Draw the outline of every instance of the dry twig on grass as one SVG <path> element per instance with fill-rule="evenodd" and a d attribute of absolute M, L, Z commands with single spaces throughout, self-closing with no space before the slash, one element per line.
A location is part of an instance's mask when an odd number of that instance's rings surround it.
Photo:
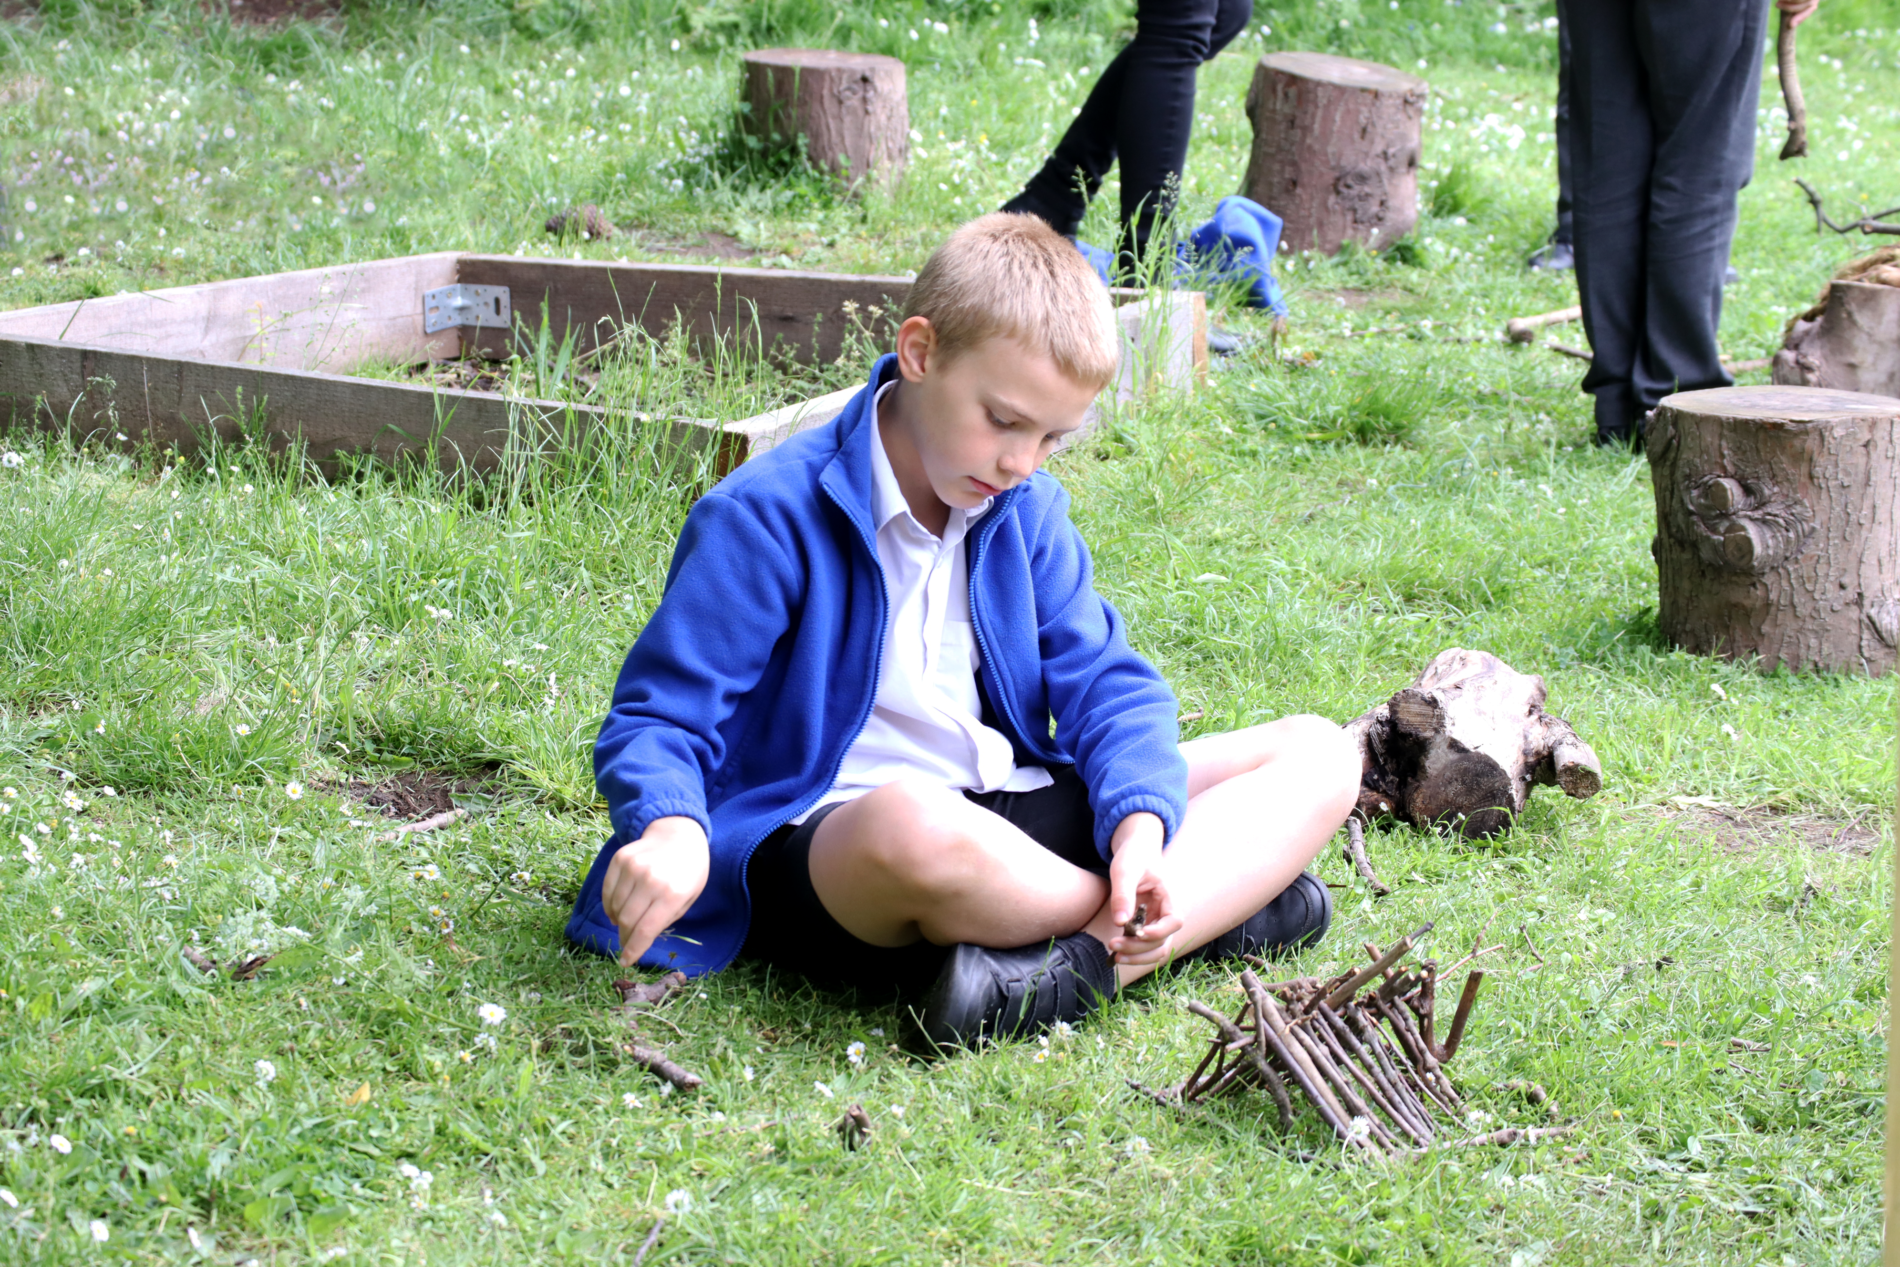
<path fill-rule="evenodd" d="M 1343 850 L 1359 875 L 1365 880 L 1376 896 L 1387 896 L 1391 891 L 1380 879 L 1371 864 L 1365 847 L 1363 825 L 1356 811 L 1346 819 L 1345 829 L 1347 839 Z"/>
<path fill-rule="evenodd" d="M 1432 929 L 1429 923 L 1384 951 L 1368 944 L 1369 965 L 1328 979 L 1306 978 L 1264 985 L 1250 969 L 1239 974 L 1246 1001 L 1233 1018 L 1192 1000 L 1188 1010 L 1215 1026 L 1208 1051 L 1171 1097 L 1131 1084 L 1159 1101 L 1188 1104 L 1250 1086 L 1266 1090 L 1274 1102 L 1283 1131 L 1293 1127 L 1296 1091 L 1348 1149 L 1373 1156 L 1427 1149 L 1436 1142 L 1505 1144 L 1549 1138 L 1561 1128 L 1512 1128 L 1471 1140 L 1439 1141 L 1436 1115 L 1458 1117 L 1463 1101 L 1442 1069 L 1459 1047 L 1485 973 L 1474 969 L 1467 976 L 1448 1032 L 1441 1044 L 1434 1032 L 1439 965 L 1427 959 L 1415 967 L 1402 964 L 1417 939 Z"/>
<path fill-rule="evenodd" d="M 1889 222 L 1889 217 L 1900 216 L 1900 206 L 1892 207 L 1844 224 L 1837 224 L 1825 214 L 1822 197 L 1806 182 L 1798 178 L 1794 181 L 1805 193 L 1815 213 L 1817 224 L 1817 234 L 1824 227 L 1839 234 L 1846 234 L 1857 230 L 1864 235 L 1900 235 L 1900 222 Z"/>
<path fill-rule="evenodd" d="M 457 807 L 414 822 L 403 824 L 389 832 L 381 834 L 380 840 L 386 843 L 396 841 L 409 834 L 432 831 L 446 827 L 466 816 L 467 810 Z"/>
<path fill-rule="evenodd" d="M 632 1259 L 631 1267 L 640 1267 L 647 1255 L 657 1243 L 667 1219 L 662 1215 L 657 1218 L 645 1239 Z"/>
<path fill-rule="evenodd" d="M 847 1151 L 855 1151 L 870 1138 L 875 1129 L 874 1123 L 861 1104 L 851 1104 L 833 1128 Z"/>
<path fill-rule="evenodd" d="M 654 1007 L 685 987 L 689 981 L 684 974 L 674 970 L 649 984 L 620 979 L 613 983 L 622 1000 L 621 1009 L 629 1028 L 637 1035 L 644 1010 Z M 632 1060 L 681 1091 L 692 1091 L 703 1085 L 703 1079 L 672 1061 L 663 1050 L 637 1042 L 622 1044 L 622 1051 Z"/>

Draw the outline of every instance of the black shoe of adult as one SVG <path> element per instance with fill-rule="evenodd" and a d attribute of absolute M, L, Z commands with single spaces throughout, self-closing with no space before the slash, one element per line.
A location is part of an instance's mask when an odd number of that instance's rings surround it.
<path fill-rule="evenodd" d="M 1574 250 L 1571 242 L 1561 239 L 1553 239 L 1532 253 L 1526 260 L 1526 267 L 1533 270 L 1563 271 L 1575 268 Z"/>
<path fill-rule="evenodd" d="M 1614 447 L 1636 451 L 1642 451 L 1645 434 L 1645 418 L 1639 418 L 1634 421 L 1613 429 L 1599 426 L 1593 439 L 1594 445 L 1600 448 Z"/>
<path fill-rule="evenodd" d="M 1319 942 L 1329 928 L 1334 908 L 1329 888 L 1312 874 L 1303 872 L 1280 894 L 1241 925 L 1197 948 L 1176 962 L 1229 959 L 1245 955 L 1268 955 L 1305 949 Z"/>
<path fill-rule="evenodd" d="M 1053 1026 L 1058 1021 L 1076 1023 L 1114 995 L 1117 981 L 1108 947 L 1087 933 L 1078 933 L 1029 946 L 998 950 L 964 943 L 954 947 L 923 1004 L 921 1025 L 927 1037 L 938 1046 L 974 1045 L 979 1039 L 1013 1037 Z"/>

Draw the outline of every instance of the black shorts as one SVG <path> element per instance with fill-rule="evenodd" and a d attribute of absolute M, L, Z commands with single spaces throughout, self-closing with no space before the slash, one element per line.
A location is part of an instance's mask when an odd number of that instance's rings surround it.
<path fill-rule="evenodd" d="M 758 845 L 747 866 L 747 885 L 752 898 L 751 923 L 741 956 L 797 973 L 825 988 L 856 990 L 869 997 L 920 996 L 934 980 L 950 949 L 924 941 L 897 948 L 870 945 L 849 932 L 826 910 L 811 884 L 808 855 L 817 826 L 842 801 L 815 811 L 803 824 L 781 826 Z M 1052 768 L 1053 784 L 1028 792 L 963 793 L 970 801 L 1003 817 L 1049 851 L 1080 868 L 1105 876 L 1108 868 L 1094 846 L 1094 818 L 1085 784 L 1071 767 Z"/>

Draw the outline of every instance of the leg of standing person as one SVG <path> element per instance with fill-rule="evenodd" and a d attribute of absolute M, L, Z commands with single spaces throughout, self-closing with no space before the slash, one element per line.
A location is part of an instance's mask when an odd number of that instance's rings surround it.
<path fill-rule="evenodd" d="M 1192 126 L 1195 70 L 1243 31 L 1252 14 L 1251 0 L 1193 0 L 1189 4 L 1144 0 L 1138 7 L 1136 37 L 1102 72 L 1077 116 L 1046 163 L 1002 210 L 1037 214 L 1062 233 L 1074 236 L 1088 203 L 1119 156 L 1122 164 L 1124 248 L 1144 244 L 1173 174 L 1177 187 Z M 1137 227 L 1144 204 L 1146 228 Z"/>
<path fill-rule="evenodd" d="M 1572 209 L 1572 181 L 1570 157 L 1570 129 L 1571 63 L 1570 40 L 1564 0 L 1557 1 L 1559 63 L 1558 84 L 1553 122 L 1554 143 L 1558 180 L 1555 229 L 1548 241 L 1532 253 L 1527 262 L 1528 268 L 1558 271 L 1574 268 L 1574 219 Z"/>
<path fill-rule="evenodd" d="M 1572 180 L 1577 281 L 1584 326 L 1594 356 L 1581 388 L 1595 397 L 1596 436 L 1600 443 L 1628 439 L 1641 416 L 1632 377 L 1643 333 L 1644 269 L 1653 145 L 1645 77 L 1635 38 L 1637 0 L 1597 0 L 1589 21 L 1573 26 L 1572 37 L 1570 160 Z"/>
<path fill-rule="evenodd" d="M 1595 358 L 1582 386 L 1594 396 L 1598 441 L 1624 441 L 1640 435 L 1644 414 L 1669 392 L 1732 382 L 1720 365 L 1717 338 L 1723 280 L 1736 217 L 1735 196 L 1752 170 L 1754 120 L 1766 9 L 1756 0 L 1738 9 L 1726 0 L 1599 0 L 1591 21 L 1574 26 L 1572 156 L 1579 296 Z"/>
<path fill-rule="evenodd" d="M 1761 0 L 1735 5 L 1727 0 L 1679 0 L 1647 4 L 1638 17 L 1637 40 L 1649 77 L 1649 98 L 1655 140 L 1645 258 L 1644 337 L 1633 375 L 1639 408 L 1645 412 L 1671 392 L 1729 385 L 1734 381 L 1721 363 L 1718 338 L 1722 296 L 1738 214 L 1738 193 L 1752 175 L 1767 7 Z"/>

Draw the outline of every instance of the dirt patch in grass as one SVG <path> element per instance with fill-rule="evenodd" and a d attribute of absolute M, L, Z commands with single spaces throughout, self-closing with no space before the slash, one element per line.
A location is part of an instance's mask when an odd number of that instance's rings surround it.
<path fill-rule="evenodd" d="M 208 12 L 226 11 L 233 22 L 249 25 L 269 25 L 291 21 L 321 21 L 342 16 L 342 0 L 207 0 L 202 7 Z"/>
<path fill-rule="evenodd" d="M 1394 289 L 1337 288 L 1312 290 L 1304 293 L 1304 298 L 1316 304 L 1331 303 L 1338 306 L 1356 310 L 1376 303 L 1381 304 L 1396 303 L 1409 297 L 1406 292 Z"/>
<path fill-rule="evenodd" d="M 1752 857 L 1765 846 L 1795 841 L 1815 852 L 1853 858 L 1867 858 L 1881 842 L 1880 822 L 1874 812 L 1847 818 L 1802 813 L 1769 806 L 1738 808 L 1727 805 L 1675 805 L 1664 810 L 1664 817 L 1685 833 L 1707 837 L 1723 852 L 1742 857 Z"/>
<path fill-rule="evenodd" d="M 455 808 L 454 797 L 482 792 L 491 782 L 500 767 L 488 767 L 473 774 L 456 776 L 428 770 L 403 771 L 374 783 L 352 779 L 343 790 L 352 798 L 392 819 L 412 822 Z"/>
<path fill-rule="evenodd" d="M 739 260 L 757 258 L 762 252 L 745 246 L 734 236 L 713 229 L 694 235 L 678 235 L 636 228 L 623 231 L 628 244 L 637 249 L 656 254 Z"/>

